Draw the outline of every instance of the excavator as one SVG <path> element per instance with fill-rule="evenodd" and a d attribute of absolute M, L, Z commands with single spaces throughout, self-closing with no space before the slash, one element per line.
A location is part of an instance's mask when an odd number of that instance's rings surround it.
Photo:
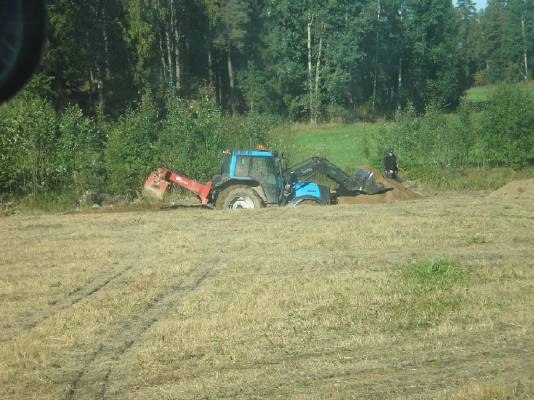
<path fill-rule="evenodd" d="M 376 183 L 372 171 L 359 169 L 351 176 L 325 158 L 317 157 L 310 158 L 289 168 L 285 168 L 285 159 L 275 152 L 259 147 L 254 149 L 237 149 L 223 152 L 219 174 L 215 175 L 209 182 L 204 183 L 188 178 L 184 174 L 161 167 L 150 174 L 144 185 L 145 192 L 162 200 L 168 185 L 175 184 L 196 194 L 202 205 L 212 206 L 218 209 L 243 209 L 303 204 L 308 203 L 326 205 L 335 203 L 329 187 L 321 185 L 309 179 L 314 176 L 325 176 L 338 184 L 345 193 L 357 194 L 376 194 L 389 190 L 382 185 Z"/>

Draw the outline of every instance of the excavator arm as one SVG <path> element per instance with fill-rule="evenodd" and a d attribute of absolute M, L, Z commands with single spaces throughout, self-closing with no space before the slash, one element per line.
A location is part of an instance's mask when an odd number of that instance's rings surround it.
<path fill-rule="evenodd" d="M 312 157 L 286 170 L 286 181 L 293 179 L 306 180 L 315 175 L 323 175 L 338 183 L 341 187 L 350 192 L 357 192 L 367 194 L 376 194 L 387 190 L 382 185 L 375 182 L 374 175 L 372 171 L 362 169 L 358 169 L 354 176 L 350 176 L 337 166 L 326 159 L 321 157 Z"/>

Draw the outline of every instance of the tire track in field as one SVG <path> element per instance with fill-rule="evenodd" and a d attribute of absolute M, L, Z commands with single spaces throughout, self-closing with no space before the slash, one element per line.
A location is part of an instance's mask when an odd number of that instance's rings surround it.
<path fill-rule="evenodd" d="M 422 393 L 431 394 L 447 388 L 454 388 L 451 382 L 468 382 L 505 384 L 519 380 L 530 380 L 534 377 L 532 373 L 534 348 L 500 349 L 494 354 L 487 354 L 486 349 L 478 349 L 466 354 L 415 359 L 405 362 L 398 360 L 392 362 L 386 359 L 364 360 L 351 365 L 349 360 L 343 367 L 333 371 L 313 371 L 290 376 L 288 381 L 269 385 L 234 389 L 212 393 L 207 396 L 188 395 L 180 398 L 185 399 L 228 399 L 238 397 L 250 398 L 254 397 L 267 398 L 283 397 L 284 393 L 282 387 L 294 385 L 305 391 L 288 392 L 286 397 L 292 397 L 296 394 L 307 396 L 306 388 L 310 388 L 312 382 L 316 385 L 316 389 L 338 387 L 339 392 L 350 394 L 350 398 L 367 399 L 389 398 L 394 392 L 397 398 L 414 398 Z"/>
<path fill-rule="evenodd" d="M 211 268 L 204 268 L 197 271 L 184 282 L 178 285 L 170 287 L 165 293 L 161 294 L 150 303 L 146 307 L 141 313 L 133 315 L 119 326 L 114 336 L 103 338 L 94 353 L 88 358 L 69 384 L 69 389 L 65 396 L 65 400 L 86 399 L 93 399 L 102 400 L 106 398 L 109 384 L 116 372 L 124 355 L 133 347 L 137 340 L 141 337 L 156 323 L 168 314 L 170 309 L 186 297 L 198 289 L 209 276 L 212 270 Z"/>
<path fill-rule="evenodd" d="M 125 268 L 118 270 L 114 274 L 94 279 L 87 285 L 69 292 L 63 300 L 55 303 L 48 308 L 40 312 L 36 312 L 24 319 L 28 322 L 18 328 L 17 332 L 10 333 L 6 330 L 0 339 L 0 343 L 6 342 L 12 340 L 21 334 L 31 330 L 57 313 L 67 309 L 94 295 L 98 292 L 117 279 L 124 275 L 132 269 L 134 265 L 130 265 Z"/>

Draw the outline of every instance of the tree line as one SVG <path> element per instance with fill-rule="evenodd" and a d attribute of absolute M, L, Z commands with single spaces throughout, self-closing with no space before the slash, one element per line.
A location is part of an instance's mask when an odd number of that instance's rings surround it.
<path fill-rule="evenodd" d="M 119 115 L 149 87 L 156 97 L 169 93 L 190 99 L 208 93 L 220 108 L 231 113 L 255 111 L 281 115 L 293 119 L 314 122 L 327 119 L 369 118 L 378 115 L 389 115 L 411 103 L 420 111 L 427 103 L 439 101 L 446 107 L 455 108 L 464 89 L 474 84 L 524 80 L 530 78 L 534 41 L 534 0 L 489 0 L 486 10 L 476 11 L 473 0 L 395 0 L 336 0 L 321 2 L 313 0 L 50 0 L 48 8 L 50 24 L 46 52 L 38 78 L 33 81 L 33 90 L 51 99 L 59 111 L 74 102 L 91 115 L 101 113 L 114 117 Z"/>

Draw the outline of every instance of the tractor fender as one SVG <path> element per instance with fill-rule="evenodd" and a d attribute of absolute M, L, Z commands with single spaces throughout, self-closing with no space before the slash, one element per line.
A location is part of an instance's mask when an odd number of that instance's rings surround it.
<path fill-rule="evenodd" d="M 292 196 L 289 200 L 288 204 L 296 205 L 304 201 L 313 201 L 319 204 L 323 205 L 327 205 L 331 204 L 330 191 L 328 187 L 315 183 L 315 182 L 300 181 L 295 184 L 294 191 Z"/>
<path fill-rule="evenodd" d="M 264 191 L 261 185 L 258 181 L 251 179 L 224 178 L 216 179 L 214 176 L 214 185 L 212 191 L 212 201 L 215 202 L 219 194 L 220 193 L 227 188 L 234 185 L 244 185 L 248 186 L 255 191 L 262 201 L 266 203 L 267 199 Z"/>

